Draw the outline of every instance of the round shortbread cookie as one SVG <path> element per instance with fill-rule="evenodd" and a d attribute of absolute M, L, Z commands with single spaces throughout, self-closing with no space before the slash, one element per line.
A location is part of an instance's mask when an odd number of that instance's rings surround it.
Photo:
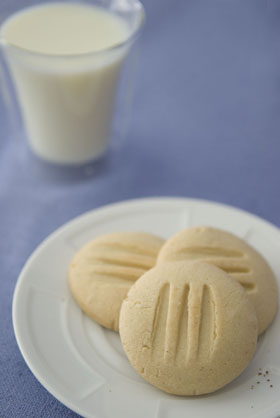
<path fill-rule="evenodd" d="M 159 253 L 157 264 L 160 264 L 172 261 L 193 260 L 199 260 L 216 265 L 234 278 L 244 287 L 252 301 L 256 310 L 259 326 L 259 335 L 270 325 L 276 313 L 277 309 L 278 293 L 276 279 L 271 269 L 263 257 L 254 249 L 241 239 L 228 232 L 214 228 L 208 227 L 193 227 L 179 232 L 168 240 L 164 245 Z"/>
<path fill-rule="evenodd" d="M 120 336 L 125 351 L 133 367 L 149 382 L 160 389 L 169 393 L 180 395 L 198 395 L 213 392 L 232 381 L 247 367 L 255 352 L 257 339 L 257 318 L 253 305 L 241 285 L 218 267 L 198 261 L 183 261 L 158 265 L 142 276 L 131 288 L 122 305 L 120 316 Z"/>
<path fill-rule="evenodd" d="M 69 282 L 72 293 L 74 297 L 84 312 L 90 317 L 105 327 L 118 331 L 119 317 L 119 313 L 122 302 L 132 284 L 136 280 L 144 273 L 155 265 L 157 255 L 164 241 L 158 237 L 147 233 L 137 232 L 122 232 L 103 235 L 86 244 L 74 257 L 71 263 L 69 271 Z"/>

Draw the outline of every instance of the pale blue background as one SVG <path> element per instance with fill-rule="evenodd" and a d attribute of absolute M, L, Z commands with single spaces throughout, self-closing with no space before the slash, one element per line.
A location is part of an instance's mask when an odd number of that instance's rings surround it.
<path fill-rule="evenodd" d="M 26 259 L 40 242 L 60 225 L 83 212 L 111 202 L 137 197 L 167 195 L 205 198 L 237 206 L 254 213 L 280 226 L 280 0 L 145 0 L 147 23 L 140 44 L 140 53 L 129 138 L 123 151 L 111 155 L 97 171 L 96 177 L 86 175 L 72 180 L 61 178 L 57 180 L 42 175 L 33 164 L 28 171 L 17 157 L 20 146 L 8 137 L 8 127 L 2 101 L 0 115 L 0 299 L 0 417 L 25 417 L 30 418 L 72 417 L 76 416 L 51 396 L 37 381 L 27 367 L 17 347 L 12 327 L 11 312 L 12 295 L 18 275 Z"/>

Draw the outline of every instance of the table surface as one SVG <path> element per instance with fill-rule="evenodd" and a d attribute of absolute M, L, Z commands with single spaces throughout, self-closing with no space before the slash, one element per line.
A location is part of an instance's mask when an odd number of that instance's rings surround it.
<path fill-rule="evenodd" d="M 59 226 L 81 213 L 109 203 L 126 199 L 150 196 L 178 196 L 202 198 L 234 205 L 258 215 L 280 227 L 280 2 L 276 0 L 161 0 L 143 0 L 148 18 L 139 45 L 133 104 L 127 142 L 121 148 L 110 153 L 103 163 L 95 167 L 88 167 L 84 172 L 52 175 L 41 170 L 35 163 L 26 167 L 25 161 L 19 158 L 22 143 L 11 138 L 3 96 L 0 97 L 0 235 L 0 278 L 1 282 L 0 303 L 0 417 L 73 417 L 77 416 L 50 395 L 32 375 L 19 352 L 13 332 L 11 312 L 13 291 L 20 271 L 26 260 L 39 243 Z M 13 4 L 22 2 L 13 0 Z"/>

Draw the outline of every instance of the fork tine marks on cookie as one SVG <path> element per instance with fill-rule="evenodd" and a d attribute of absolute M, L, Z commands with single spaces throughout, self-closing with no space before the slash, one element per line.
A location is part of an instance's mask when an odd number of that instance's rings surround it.
<path fill-rule="evenodd" d="M 215 347 L 216 339 L 218 334 L 217 311 L 217 303 L 215 295 L 213 290 L 209 285 L 204 285 L 203 291 L 203 295 L 201 305 L 201 321 L 199 329 L 198 348 L 197 356 L 198 358 L 208 353 L 208 358 L 212 355 Z"/>
<path fill-rule="evenodd" d="M 97 264 L 93 266 L 92 267 L 90 271 L 91 274 L 113 277 L 125 279 L 130 281 L 133 282 L 138 279 L 141 275 L 145 273 L 146 270 L 138 268 L 135 268 L 127 266 L 118 266 L 109 264 L 99 265 Z"/>
<path fill-rule="evenodd" d="M 177 254 L 184 255 L 185 258 L 196 259 L 203 259 L 211 257 L 218 258 L 244 258 L 245 256 L 246 255 L 242 252 L 234 249 L 230 249 L 215 247 L 208 247 L 199 246 L 195 247 L 185 247 L 178 251 Z"/>
<path fill-rule="evenodd" d="M 189 313 L 188 309 L 189 297 L 189 290 L 190 292 L 189 284 L 188 284 L 184 286 L 181 299 L 181 308 L 180 315 L 178 323 L 178 334 L 177 339 L 178 337 L 176 349 L 175 358 L 176 363 L 180 363 L 181 359 L 185 358 L 186 349 L 187 345 Z"/>
<path fill-rule="evenodd" d="M 106 251 L 123 251 L 127 253 L 134 254 L 141 254 L 147 256 L 153 256 L 153 257 L 157 256 L 158 250 L 158 246 L 150 245 L 141 245 L 138 241 L 137 245 L 133 245 L 126 242 L 117 241 L 105 242 L 103 239 L 102 242 L 96 244 L 97 247 Z"/>
<path fill-rule="evenodd" d="M 233 249 L 229 249 L 214 247 L 185 247 L 176 253 L 176 257 L 180 256 L 190 260 L 199 260 L 211 263 L 222 269 L 222 270 L 231 275 L 244 287 L 247 292 L 251 292 L 256 291 L 256 284 L 250 280 L 250 276 L 253 272 L 248 263 L 248 258 L 246 254 L 242 252 Z"/>
<path fill-rule="evenodd" d="M 161 341 L 165 339 L 169 306 L 170 296 L 170 283 L 165 283 L 160 290 L 154 312 L 152 323 L 152 331 L 151 333 L 152 347 L 154 347 L 151 354 L 156 359 L 159 355 L 164 357 L 164 350 L 160 350 L 163 352 L 159 354 L 157 347 L 161 347 Z"/>
<path fill-rule="evenodd" d="M 164 345 L 164 359 L 168 362 L 175 362 L 177 358 L 178 354 L 180 339 L 183 343 L 186 336 L 187 325 L 188 301 L 189 286 L 187 285 L 183 287 L 179 287 L 171 286 L 169 294 L 169 301 L 167 318 L 166 325 L 166 329 Z"/>
<path fill-rule="evenodd" d="M 166 284 L 161 288 L 154 313 L 152 331 L 152 338 L 154 349 L 151 355 L 156 359 L 162 358 L 168 363 L 175 363 L 195 361 L 199 355 L 207 349 L 210 356 L 217 333 L 217 325 L 215 308 L 216 304 L 212 290 L 207 285 L 203 286 L 192 284 L 191 290 L 188 284 L 183 287 L 176 287 Z M 165 341 L 159 348 L 156 341 Z"/>
<path fill-rule="evenodd" d="M 172 286 L 172 288 L 169 283 L 162 287 L 159 293 L 154 313 L 152 329 L 152 338 L 154 349 L 151 355 L 155 358 L 162 358 L 167 362 L 171 363 L 177 362 L 182 353 L 186 351 L 188 320 L 188 302 L 189 286 L 177 287 Z M 159 346 L 156 341 L 164 341 L 164 344 Z"/>
<path fill-rule="evenodd" d="M 105 251 L 97 247 L 92 254 L 91 258 L 89 262 L 109 263 L 118 265 L 145 268 L 145 269 L 153 267 L 155 263 L 155 256 L 142 254 L 143 253 L 132 253 L 128 251 L 118 251 L 120 250 Z"/>
<path fill-rule="evenodd" d="M 196 285 L 196 283 L 192 283 L 190 290 L 188 308 L 189 306 L 189 317 L 187 335 L 187 339 L 188 343 L 186 349 L 186 360 L 187 362 L 196 360 L 199 346 L 200 327 L 201 323 L 202 309 L 202 303 L 204 291 L 204 286 L 199 285 L 201 284 Z"/>

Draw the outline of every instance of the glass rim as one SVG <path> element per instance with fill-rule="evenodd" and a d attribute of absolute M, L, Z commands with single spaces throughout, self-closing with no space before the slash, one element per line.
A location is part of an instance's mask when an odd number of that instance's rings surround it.
<path fill-rule="evenodd" d="M 10 19 L 17 13 L 19 13 L 24 10 L 24 8 L 15 13 L 14 13 L 3 21 L 0 27 L 0 47 L 4 46 L 5 47 L 9 46 L 11 48 L 24 55 L 29 55 L 33 57 L 38 57 L 52 59 L 63 59 L 70 60 L 83 58 L 87 58 L 95 56 L 101 56 L 108 53 L 113 52 L 125 46 L 134 42 L 138 36 L 145 22 L 146 16 L 144 7 L 142 3 L 138 0 L 130 0 L 137 5 L 137 12 L 139 15 L 136 28 L 131 32 L 127 38 L 123 41 L 106 48 L 97 51 L 93 51 L 71 54 L 56 54 L 44 53 L 30 50 L 26 48 L 15 45 L 7 41 L 3 35 L 3 28 L 5 24 Z M 105 10 L 106 8 L 97 6 Z M 41 7 L 38 5 L 34 7 Z M 33 6 L 28 7 L 32 8 Z"/>

